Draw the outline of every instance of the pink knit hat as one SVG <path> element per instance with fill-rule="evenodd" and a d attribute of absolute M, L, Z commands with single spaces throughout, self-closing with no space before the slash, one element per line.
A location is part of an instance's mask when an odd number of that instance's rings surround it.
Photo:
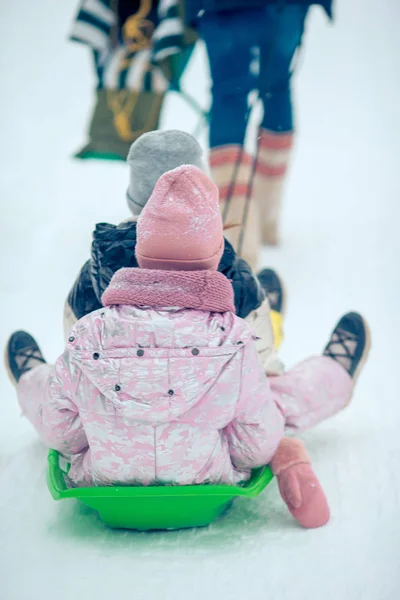
<path fill-rule="evenodd" d="M 159 179 L 150 198 L 140 215 L 137 226 L 137 235 L 136 256 L 139 266 L 146 269 L 175 270 L 217 270 L 224 248 L 223 226 L 218 204 L 219 199 L 217 187 L 202 170 L 192 165 L 183 165 L 162 175 Z"/>

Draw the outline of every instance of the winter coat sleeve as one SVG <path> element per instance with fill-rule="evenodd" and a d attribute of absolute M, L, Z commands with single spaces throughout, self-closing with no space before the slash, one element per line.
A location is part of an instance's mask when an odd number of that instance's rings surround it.
<path fill-rule="evenodd" d="M 237 315 L 242 318 L 246 318 L 250 312 L 258 308 L 265 299 L 265 295 L 257 278 L 253 273 L 250 267 L 246 261 L 240 258 L 236 258 L 231 270 L 230 277 L 234 291 L 235 301 L 235 305 L 237 308 Z"/>
<path fill-rule="evenodd" d="M 55 449 L 64 454 L 79 454 L 89 446 L 79 413 L 79 410 L 75 402 L 76 392 L 82 372 L 71 362 L 69 350 L 67 348 L 64 353 L 60 356 L 48 374 L 44 387 L 44 392 L 38 400 L 35 412 L 35 419 L 31 418 L 39 434 L 48 447 Z"/>
<path fill-rule="evenodd" d="M 102 307 L 101 303 L 96 295 L 91 276 L 91 260 L 88 260 L 81 269 L 67 298 L 67 303 L 73 314 L 76 318 L 78 320 L 89 313 Z"/>
<path fill-rule="evenodd" d="M 257 278 L 253 273 L 251 268 L 245 260 L 238 257 L 230 243 L 225 238 L 225 243 L 224 252 L 218 270 L 231 280 L 234 292 L 234 298 L 236 311 L 236 315 L 242 318 L 246 318 L 251 312 L 260 307 L 265 298 L 264 292 Z"/>
<path fill-rule="evenodd" d="M 258 338 L 255 343 L 260 360 L 265 372 L 269 376 L 280 375 L 284 372 L 284 367 L 274 346 L 274 337 L 270 313 L 270 306 L 267 297 L 259 308 L 251 312 L 246 319 L 247 322 Z"/>
<path fill-rule="evenodd" d="M 241 390 L 233 420 L 226 429 L 232 463 L 237 469 L 248 469 L 268 464 L 272 458 L 284 433 L 284 418 L 273 398 L 269 383 L 262 367 L 259 363 L 255 344 L 253 339 L 243 347 Z"/>
<path fill-rule="evenodd" d="M 79 412 L 78 407 L 75 402 L 76 394 L 82 372 L 70 361 L 70 353 L 67 348 L 56 362 L 54 369 L 54 373 L 49 382 L 49 389 L 50 401 L 46 407 L 45 411 L 48 417 L 55 425 L 52 432 L 53 440 L 53 448 L 65 453 L 72 454 L 76 454 L 81 452 L 88 447 L 88 443 Z"/>

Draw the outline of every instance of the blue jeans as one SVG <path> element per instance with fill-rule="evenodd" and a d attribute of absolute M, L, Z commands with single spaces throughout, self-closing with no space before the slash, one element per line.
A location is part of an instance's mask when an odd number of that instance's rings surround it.
<path fill-rule="evenodd" d="M 293 116 L 290 83 L 290 71 L 292 60 L 296 50 L 301 43 L 308 7 L 300 4 L 287 4 L 283 8 L 272 4 L 259 9 L 251 9 L 217 13 L 206 12 L 200 22 L 200 33 L 206 45 L 209 58 L 212 81 L 212 103 L 210 115 L 210 148 L 226 144 L 242 144 L 246 133 L 249 93 L 253 90 L 257 90 L 263 103 L 264 113 L 261 127 L 276 132 L 287 132 L 293 130 Z"/>

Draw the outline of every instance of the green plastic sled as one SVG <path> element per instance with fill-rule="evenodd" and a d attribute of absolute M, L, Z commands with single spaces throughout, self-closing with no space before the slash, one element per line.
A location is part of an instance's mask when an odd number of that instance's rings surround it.
<path fill-rule="evenodd" d="M 75 498 L 97 511 L 104 523 L 113 528 L 144 530 L 177 529 L 207 526 L 221 515 L 236 496 L 252 498 L 260 494 L 273 477 L 270 467 L 264 467 L 254 470 L 249 481 L 242 486 L 210 485 L 125 487 L 94 487 L 68 488 L 65 479 L 65 472 L 61 468 L 59 462 L 59 452 L 50 449 L 48 456 L 47 482 L 50 493 L 55 500 Z"/>

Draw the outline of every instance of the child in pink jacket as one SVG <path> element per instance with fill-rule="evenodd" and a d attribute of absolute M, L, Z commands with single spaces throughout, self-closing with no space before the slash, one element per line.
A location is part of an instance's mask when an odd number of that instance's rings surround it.
<path fill-rule="evenodd" d="M 304 526 L 315 526 L 316 505 L 310 499 L 316 493 L 319 504 L 318 524 L 330 517 L 326 502 L 299 441 L 282 440 L 285 431 L 297 432 L 309 428 L 341 410 L 350 400 L 355 378 L 366 356 L 368 344 L 364 320 L 353 312 L 340 320 L 323 355 L 307 359 L 282 376 L 267 378 L 258 358 L 254 334 L 246 322 L 235 316 L 232 285 L 217 269 L 224 243 L 217 188 L 201 170 L 193 166 L 182 166 L 161 176 L 138 222 L 136 255 L 140 268 L 123 268 L 114 275 L 102 298 L 104 307 L 80 319 L 71 332 L 66 349 L 53 367 L 46 363 L 35 340 L 25 332 L 18 332 L 11 337 L 8 346 L 8 368 L 17 386 L 18 399 L 23 412 L 33 424 L 44 442 L 67 456 L 71 462 L 69 477 L 74 485 L 156 484 L 167 483 L 180 485 L 210 483 L 237 484 L 248 479 L 252 468 L 270 463 L 278 479 L 281 491 L 292 513 Z"/>

